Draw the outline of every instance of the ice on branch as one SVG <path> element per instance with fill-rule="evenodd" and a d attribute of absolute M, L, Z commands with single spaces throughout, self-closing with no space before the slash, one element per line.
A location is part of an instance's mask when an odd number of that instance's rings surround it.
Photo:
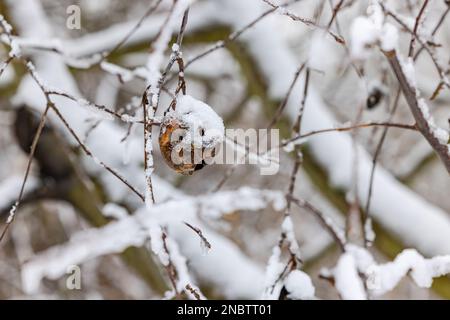
<path fill-rule="evenodd" d="M 368 16 L 357 17 L 354 21 L 351 27 L 351 52 L 353 57 L 357 59 L 365 59 L 368 55 L 368 47 L 379 44 L 382 50 L 388 52 L 396 49 L 398 38 L 398 32 L 395 26 L 385 21 L 384 15 L 381 7 L 377 0 L 373 0 L 367 10 Z"/>

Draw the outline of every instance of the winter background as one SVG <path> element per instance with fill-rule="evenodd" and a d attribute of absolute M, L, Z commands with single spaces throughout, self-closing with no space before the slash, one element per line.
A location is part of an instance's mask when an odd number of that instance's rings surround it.
<path fill-rule="evenodd" d="M 0 298 L 5 299 L 351 299 L 450 299 L 450 178 L 449 124 L 450 108 L 450 2 L 442 0 L 369 1 L 361 0 L 176 0 L 63 0 L 4 0 L 0 2 L 0 204 L 2 236 L 0 244 Z M 160 123 L 172 100 L 184 95 L 184 84 L 192 102 L 193 119 L 209 129 L 225 128 L 277 128 L 281 131 L 280 170 L 276 175 L 262 176 L 257 165 L 209 165 L 191 175 L 181 175 L 170 168 L 162 158 L 158 141 Z M 80 7 L 80 29 L 67 28 L 71 4 Z M 80 290 L 67 286 L 74 265 L 81 268 Z M 210 106 L 222 120 L 209 122 L 202 102 Z"/>

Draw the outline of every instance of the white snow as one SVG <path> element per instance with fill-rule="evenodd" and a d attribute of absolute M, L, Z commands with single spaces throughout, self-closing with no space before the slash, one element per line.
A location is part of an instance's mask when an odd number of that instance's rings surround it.
<path fill-rule="evenodd" d="M 167 21 L 166 19 L 156 39 L 152 44 L 152 50 L 148 58 L 146 65 L 148 71 L 147 82 L 150 87 L 149 92 L 152 99 L 159 99 L 158 94 L 158 83 L 161 76 L 160 70 L 164 61 L 164 52 L 167 48 L 172 35 L 181 20 L 183 13 L 194 0 L 180 0 L 175 3 L 169 15 Z M 156 104 L 152 100 L 151 105 L 156 107 Z"/>
<path fill-rule="evenodd" d="M 13 204 L 9 212 L 9 214 L 6 221 L 6 224 L 10 224 L 13 220 L 15 216 L 17 210 L 18 202 L 17 202 Z"/>
<path fill-rule="evenodd" d="M 262 295 L 262 299 L 278 299 L 281 290 L 284 284 L 289 293 L 288 297 L 291 299 L 313 299 L 315 290 L 311 280 L 307 274 L 299 270 L 291 271 L 285 279 L 282 277 L 286 267 L 286 262 L 282 261 L 282 254 L 280 245 L 277 243 L 272 250 L 272 254 L 270 257 L 266 267 L 265 280 L 265 288 Z M 301 260 L 299 247 L 293 228 L 293 224 L 290 216 L 286 216 L 283 221 L 281 228 L 284 239 L 287 243 L 289 247 L 289 251 Z"/>
<path fill-rule="evenodd" d="M 24 177 L 20 175 L 14 175 L 4 179 L 4 180 L 0 182 L 0 210 L 5 209 L 17 201 L 23 181 Z M 27 180 L 25 187 L 25 194 L 31 192 L 38 187 L 38 180 L 35 176 L 30 175 Z"/>
<path fill-rule="evenodd" d="M 106 61 L 102 61 L 100 65 L 103 70 L 113 75 L 119 76 L 121 81 L 126 82 L 131 81 L 134 77 L 134 73 L 127 69 L 121 67 L 112 63 Z"/>
<path fill-rule="evenodd" d="M 228 297 L 240 298 L 238 297 L 256 298 L 262 289 L 263 277 L 262 270 L 241 253 L 237 246 L 227 239 L 210 230 L 196 217 L 199 212 L 203 215 L 215 217 L 238 210 L 259 210 L 268 205 L 272 200 L 262 196 L 269 194 L 256 189 L 246 189 L 234 191 L 226 191 L 199 197 L 189 197 L 185 196 L 146 208 L 145 205 L 132 216 L 125 217 L 98 229 L 94 228 L 79 232 L 72 237 L 69 242 L 49 249 L 34 257 L 23 266 L 22 277 L 25 291 L 31 293 L 38 290 L 40 281 L 44 276 L 54 280 L 65 274 L 67 265 L 76 265 L 103 255 L 120 252 L 130 246 L 142 246 L 150 236 L 151 240 L 152 251 L 159 256 L 163 264 L 167 265 L 169 257 L 164 249 L 160 224 L 169 227 L 168 234 L 175 239 L 180 246 L 181 252 L 190 258 L 190 265 L 204 281 L 213 283 L 222 289 L 220 293 Z M 203 256 L 196 236 L 180 221 L 188 221 L 200 228 L 212 245 L 212 249 L 207 256 Z M 276 198 L 284 196 L 278 191 Z M 234 201 L 223 200 L 233 197 Z"/>
<path fill-rule="evenodd" d="M 295 234 L 292 220 L 290 216 L 286 216 L 283 221 L 281 228 L 282 228 L 282 233 L 284 234 L 289 245 L 289 250 L 294 254 L 295 254 L 298 259 L 301 260 L 300 252 L 298 243 Z"/>
<path fill-rule="evenodd" d="M 427 260 L 414 249 L 407 249 L 398 255 L 394 261 L 379 265 L 373 265 L 367 268 L 365 272 L 368 277 L 368 286 L 376 296 L 381 295 L 395 288 L 402 278 L 409 274 L 416 284 L 420 287 L 427 288 L 431 287 L 433 279 L 450 273 L 450 255 L 444 256 L 437 256 Z"/>
<path fill-rule="evenodd" d="M 324 272 L 334 277 L 337 290 L 343 299 L 365 299 L 367 295 L 364 288 L 364 280 L 370 296 L 380 296 L 390 291 L 396 287 L 402 278 L 409 274 L 416 284 L 420 287 L 427 288 L 431 287 L 434 278 L 442 276 L 450 273 L 450 255 L 442 256 L 437 256 L 427 260 L 414 249 L 406 249 L 399 254 L 393 261 L 383 264 L 377 264 L 370 253 L 366 249 L 353 245 L 347 245 L 345 248 L 345 253 L 341 255 L 335 268 Z"/>
<path fill-rule="evenodd" d="M 377 0 L 372 0 L 367 12 L 369 17 L 361 16 L 354 19 L 351 29 L 351 52 L 353 57 L 359 59 L 367 58 L 369 51 L 369 47 L 373 45 L 379 44 L 383 51 L 388 52 L 396 49 L 398 41 L 398 32 L 395 26 L 389 23 L 384 21 L 384 16 L 381 8 Z"/>
<path fill-rule="evenodd" d="M 3 27 L 5 32 L 7 33 L 11 33 L 12 32 L 12 28 L 10 24 L 5 20 L 3 15 L 0 15 L 0 22 Z"/>
<path fill-rule="evenodd" d="M 433 117 L 430 112 L 429 108 L 424 98 L 419 98 L 418 101 L 418 105 L 422 114 L 424 119 L 426 120 L 431 131 L 441 144 L 445 145 L 449 144 L 450 135 L 448 131 L 437 126 Z M 449 155 L 450 157 L 450 152 Z"/>
<path fill-rule="evenodd" d="M 106 204 L 105 204 L 102 210 L 102 212 L 104 216 L 118 220 L 125 218 L 128 216 L 127 210 L 124 208 L 114 203 L 108 203 Z"/>
<path fill-rule="evenodd" d="M 405 245 L 414 247 L 426 255 L 450 254 L 450 220 L 447 213 L 440 208 L 431 204 L 402 184 L 381 166 L 377 166 L 374 178 L 374 186 L 371 209 L 371 216 L 385 228 L 397 236 Z M 293 75 L 299 64 L 289 46 L 279 34 L 272 32 L 276 27 L 275 22 L 269 18 L 251 30 L 242 39 L 249 49 L 266 80 L 268 84 L 268 93 L 274 99 L 283 99 L 289 87 L 292 78 L 286 75 Z M 354 151 L 352 139 L 347 133 L 337 132 L 331 132 L 326 134 L 313 136 L 308 139 L 308 143 L 314 156 L 327 172 L 332 184 L 345 190 L 349 190 L 353 187 L 352 176 L 354 171 L 352 167 Z M 334 116 L 319 95 L 313 83 L 310 83 L 303 119 L 303 128 L 304 132 L 330 128 L 337 122 Z M 242 25 L 242 21 L 251 21 L 240 16 L 245 12 L 253 17 L 263 10 L 261 8 L 246 1 L 233 0 L 218 3 L 217 11 L 222 13 L 221 18 L 236 28 Z M 372 162 L 371 156 L 359 145 L 358 174 L 358 197 L 362 204 L 366 202 Z M 304 78 L 302 74 L 288 103 L 286 113 L 294 122 L 298 114 L 298 101 L 301 101 Z M 277 63 L 267 63 L 267 61 L 277 61 Z M 251 6 L 253 10 L 248 10 L 247 6 Z"/>
<path fill-rule="evenodd" d="M 177 98 L 176 103 L 175 110 L 171 110 L 167 113 L 166 117 L 170 119 L 173 118 L 178 120 L 186 126 L 188 127 L 189 133 L 182 142 L 188 145 L 192 143 L 196 146 L 212 147 L 217 145 L 223 141 L 225 129 L 222 118 L 207 104 L 188 95 L 181 95 Z"/>
<path fill-rule="evenodd" d="M 284 281 L 284 286 L 285 284 L 286 289 L 289 293 L 287 297 L 294 300 L 300 300 L 311 299 L 315 298 L 315 289 L 312 282 L 310 277 L 304 272 L 300 270 L 293 270 L 289 274 Z"/>
<path fill-rule="evenodd" d="M 364 300 L 367 298 L 362 279 L 359 276 L 357 267 L 355 259 L 350 253 L 343 253 L 340 257 L 336 266 L 333 272 L 335 282 L 335 286 L 339 293 L 342 299 L 347 300 Z"/>
<path fill-rule="evenodd" d="M 284 269 L 285 265 L 281 260 L 281 248 L 277 245 L 273 247 L 272 252 L 266 267 L 264 283 L 265 284 L 265 288 L 262 295 L 261 299 L 269 299 L 271 300 L 278 299 L 279 295 L 282 285 L 278 280 Z"/>
<path fill-rule="evenodd" d="M 406 59 L 400 57 L 399 59 L 402 69 L 402 70 L 406 77 L 410 86 L 415 90 L 416 90 L 417 86 L 414 63 L 413 59 L 411 57 L 407 57 Z"/>
<path fill-rule="evenodd" d="M 172 51 L 175 52 L 179 52 L 180 48 L 178 44 L 176 43 L 175 42 L 172 46 Z"/>
<path fill-rule="evenodd" d="M 365 222 L 364 227 L 364 231 L 366 239 L 367 240 L 369 245 L 375 240 L 376 236 L 376 235 L 373 229 L 372 223 L 372 219 L 369 217 L 368 217 Z"/>
<path fill-rule="evenodd" d="M 166 266 L 170 258 L 180 272 L 180 286 L 191 281 L 186 268 L 186 260 L 180 253 L 186 254 L 199 279 L 216 285 L 226 297 L 256 297 L 263 281 L 261 268 L 244 255 L 235 244 L 205 226 L 196 214 L 215 219 L 234 210 L 259 210 L 270 204 L 280 210 L 285 204 L 283 195 L 278 191 L 243 188 L 238 190 L 198 197 L 185 197 L 160 204 L 148 209 L 142 208 L 132 217 L 127 216 L 124 209 L 104 207 L 105 213 L 120 219 L 103 228 L 85 231 L 72 238 L 67 244 L 50 249 L 31 260 L 23 269 L 24 288 L 28 292 L 36 291 L 42 277 L 56 278 L 65 273 L 67 265 L 80 263 L 104 254 L 120 252 L 130 245 L 143 245 L 150 236 L 152 249 Z M 413 245 L 426 255 L 450 253 L 450 220 L 444 211 L 430 204 L 393 178 L 391 174 L 379 166 L 376 172 L 371 216 L 408 245 Z M 378 294 L 392 289 L 408 271 L 419 286 L 430 287 L 433 278 L 449 272 L 449 258 L 445 255 L 426 260 L 415 251 L 405 251 L 392 262 L 384 265 L 376 265 L 369 253 L 362 248 L 347 246 L 333 273 L 336 278 L 336 286 L 343 298 L 362 299 L 367 297 L 358 272 L 366 272 L 380 287 L 372 289 Z M 286 75 L 294 73 L 297 65 L 296 57 L 282 37 L 273 31 L 273 19 L 267 19 L 265 23 L 250 31 L 243 39 L 267 80 L 270 97 L 278 99 L 284 95 L 290 80 Z M 142 185 L 142 145 L 138 139 L 130 138 L 127 148 L 119 143 L 125 131 L 112 123 L 102 123 L 92 135 L 91 141 L 94 152 L 124 171 L 126 175 Z M 312 137 L 308 141 L 314 155 L 328 173 L 333 184 L 348 190 L 352 187 L 352 169 L 353 147 L 349 134 L 333 132 L 325 135 Z M 352 52 L 355 57 L 364 57 L 368 45 L 379 43 L 384 51 L 394 50 L 397 45 L 397 29 L 385 22 L 378 5 L 373 2 L 368 18 L 361 17 L 359 28 L 352 35 Z M 189 96 L 178 96 L 176 114 L 188 123 L 206 127 L 205 139 L 216 142 L 223 139 L 223 121 L 208 105 Z M 32 39 L 52 40 L 50 29 L 37 2 L 26 3 L 20 0 L 10 2 L 21 33 Z M 46 81 L 78 96 L 78 89 L 66 67 L 67 59 L 45 53 L 33 53 L 37 73 Z M 231 0 L 226 2 L 216 1 L 213 8 L 226 9 L 213 11 L 199 24 L 214 20 L 225 22 L 235 28 L 256 15 L 261 7 L 249 2 Z M 304 129 L 309 131 L 331 127 L 336 122 L 317 92 L 311 84 L 304 117 Z M 85 133 L 88 127 L 85 121 L 92 118 L 92 111 L 76 107 L 78 103 L 90 105 L 87 101 L 80 99 L 74 102 L 55 98 L 59 108 L 78 133 Z M 150 82 L 154 84 L 159 75 L 164 51 L 182 12 L 181 5 L 168 31 L 165 31 L 148 64 Z M 300 271 L 292 271 L 284 282 L 292 298 L 309 298 L 314 296 L 314 290 L 307 275 Z M 15 101 L 28 103 L 39 111 L 46 103 L 32 79 L 25 77 L 21 84 Z M 214 247 L 210 255 L 202 256 L 196 237 L 179 222 L 183 219 L 192 220 L 206 232 Z M 360 147 L 358 193 L 363 204 L 367 199 L 366 193 L 371 165 L 371 157 Z M 100 168 L 87 165 L 88 171 L 98 173 L 112 199 L 127 201 L 128 188 L 107 182 L 111 177 Z M 89 51 L 116 43 L 112 28 L 89 39 L 78 51 Z M 0 185 L 1 203 L 9 204 L 17 198 L 17 187 L 4 180 Z M 433 126 L 434 133 L 441 143 L 448 144 L 449 133 L 445 130 L 435 127 L 426 104 L 420 101 L 421 111 Z M 131 80 L 138 72 L 107 64 L 101 67 L 109 73 L 118 74 L 126 80 Z M 280 254 L 275 248 L 267 269 L 267 279 L 272 279 L 280 269 Z M 287 111 L 292 120 L 296 117 L 301 96 L 295 90 Z M 167 225 L 171 238 L 167 239 L 170 255 L 163 248 L 161 224 Z M 410 83 L 414 83 L 414 67 L 408 62 L 403 67 Z M 285 220 L 282 230 L 289 231 L 289 239 L 294 239 L 291 221 Z M 142 37 L 150 37 L 156 33 L 157 28 L 141 29 Z M 122 155 L 127 152 L 131 165 L 123 166 Z M 167 199 L 167 195 L 179 197 L 177 192 L 170 190 L 167 194 L 155 196 Z M 14 54 L 19 54 L 20 41 L 12 44 Z M 111 35 L 96 45 L 92 39 L 99 39 L 107 34 Z M 159 181 L 155 192 L 166 192 Z M 27 26 L 26 21 L 34 21 L 33 26 Z M 152 149 L 151 140 L 147 145 L 148 150 Z M 72 40 L 67 43 L 83 43 Z M 299 87 L 305 81 L 300 78 Z"/>

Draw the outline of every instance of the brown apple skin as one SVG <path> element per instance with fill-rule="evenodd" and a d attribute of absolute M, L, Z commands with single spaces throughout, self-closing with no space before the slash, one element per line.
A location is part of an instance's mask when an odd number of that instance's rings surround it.
<path fill-rule="evenodd" d="M 174 131 L 178 129 L 182 129 L 180 122 L 177 119 L 173 118 L 171 119 L 166 119 L 162 122 L 159 138 L 159 144 L 161 152 L 166 163 L 173 169 L 177 172 L 184 175 L 192 175 L 194 171 L 198 170 L 198 166 L 194 163 L 184 163 L 177 164 L 173 162 L 171 156 L 175 145 L 172 141 L 172 135 Z M 190 150 L 194 150 L 192 145 Z M 181 153 L 180 157 L 183 155 Z"/>

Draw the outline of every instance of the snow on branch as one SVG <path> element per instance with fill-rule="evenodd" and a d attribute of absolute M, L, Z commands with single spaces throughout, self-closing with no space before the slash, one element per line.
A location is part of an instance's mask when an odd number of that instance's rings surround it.
<path fill-rule="evenodd" d="M 362 59 L 367 57 L 368 48 L 372 45 L 379 45 L 387 58 L 396 77 L 416 122 L 416 127 L 422 134 L 439 156 L 450 174 L 450 153 L 449 134 L 447 130 L 437 127 L 431 116 L 427 105 L 424 99 L 420 97 L 420 93 L 417 87 L 414 75 L 414 66 L 412 57 L 414 40 L 420 38 L 417 32 L 421 17 L 427 3 L 425 2 L 417 17 L 412 33 L 412 39 L 410 44 L 409 57 L 407 61 L 403 62 L 398 49 L 398 32 L 395 26 L 385 21 L 385 11 L 395 18 L 398 17 L 377 0 L 372 0 L 370 5 L 367 10 L 368 17 L 359 17 L 354 20 L 352 27 L 352 52 L 354 57 Z M 429 53 L 437 68 L 440 75 L 444 74 L 441 67 L 438 64 L 430 49 Z M 449 82 L 444 77 L 443 83 Z M 421 41 L 425 47 L 426 42 Z"/>
<path fill-rule="evenodd" d="M 388 230 L 396 235 L 407 245 L 415 247 L 427 255 L 446 254 L 450 253 L 450 221 L 446 212 L 440 208 L 428 202 L 398 181 L 386 170 L 378 165 L 374 175 L 374 188 L 371 203 L 371 214 L 375 221 L 379 222 Z M 277 28 L 274 22 L 269 20 L 248 32 L 247 37 L 241 39 L 247 47 L 268 84 L 268 94 L 273 99 L 283 99 L 288 91 L 291 84 L 291 78 L 285 75 L 294 75 L 299 65 L 294 54 L 287 43 L 279 34 L 270 31 Z M 352 163 L 355 151 L 351 137 L 344 132 L 330 132 L 326 136 L 316 135 L 309 137 L 308 144 L 313 155 L 326 170 L 328 174 L 332 185 L 348 190 L 352 189 L 352 168 L 347 164 Z M 338 122 L 326 104 L 313 84 L 311 84 L 309 90 L 303 117 L 302 131 L 309 132 L 332 128 Z M 358 164 L 358 195 L 361 203 L 365 203 L 367 199 L 367 192 L 370 181 L 372 158 L 360 144 L 356 149 L 359 155 Z M 302 90 L 294 90 L 287 104 L 286 113 L 294 124 L 298 115 L 298 101 L 302 100 Z M 248 3 L 236 0 L 220 2 L 220 12 L 241 12 L 247 9 Z M 237 30 L 240 25 L 233 17 L 229 17 L 226 22 Z M 301 88 L 306 80 L 301 75 L 296 85 Z M 259 12 L 260 8 L 254 4 L 254 12 Z M 277 61 L 277 64 L 267 63 L 267 61 Z M 277 48 L 271 51 L 265 48 Z"/>
<path fill-rule="evenodd" d="M 395 74 L 398 80 L 403 93 L 413 116 L 416 121 L 416 126 L 438 155 L 445 166 L 450 175 L 450 136 L 448 131 L 437 126 L 434 121 L 431 115 L 428 107 L 424 99 L 420 97 L 420 93 L 417 87 L 414 86 L 414 81 L 410 81 L 411 77 L 408 68 L 414 70 L 414 66 L 410 65 L 407 67 L 401 63 L 395 51 L 386 52 L 386 55 Z"/>
<path fill-rule="evenodd" d="M 301 270 L 296 269 L 292 259 L 288 260 L 287 264 L 282 262 L 281 255 L 281 246 L 275 246 L 272 251 L 272 254 L 266 267 L 265 284 L 265 288 L 261 298 L 266 299 L 275 300 L 279 299 L 282 291 L 284 289 L 288 292 L 287 297 L 289 299 L 296 300 L 315 299 L 315 289 L 309 276 Z"/>
<path fill-rule="evenodd" d="M 38 255 L 24 265 L 22 272 L 23 285 L 26 292 L 32 293 L 38 291 L 40 280 L 45 277 L 52 279 L 57 279 L 65 273 L 68 266 L 82 263 L 100 256 L 121 252 L 131 246 L 143 246 L 152 236 L 155 240 L 151 242 L 152 250 L 158 256 L 163 265 L 169 266 L 169 258 L 176 265 L 179 279 L 178 289 L 185 288 L 188 281 L 183 260 L 173 240 L 167 239 L 169 255 L 164 247 L 163 230 L 159 225 L 181 225 L 183 221 L 192 221 L 197 218 L 197 214 L 216 219 L 225 214 L 238 210 L 260 210 L 271 204 L 278 210 L 282 209 L 285 204 L 284 195 L 277 191 L 242 188 L 235 191 L 225 191 L 199 197 L 191 197 L 185 196 L 176 200 L 170 200 L 164 203 L 154 205 L 148 208 L 144 207 L 137 211 L 135 215 L 123 218 L 98 229 L 94 228 L 73 235 L 69 242 L 59 246 L 55 246 Z M 211 241 L 211 252 L 216 250 L 215 243 L 207 233 L 206 237 Z M 191 232 L 190 237 L 196 237 Z M 196 219 L 194 224 L 199 225 Z"/>
<path fill-rule="evenodd" d="M 146 185 L 145 200 L 148 207 L 155 202 L 151 177 L 154 170 L 153 157 L 153 144 L 151 126 L 147 124 L 156 114 L 158 107 L 162 85 L 164 84 L 165 76 L 172 66 L 175 60 L 181 59 L 179 48 L 180 47 L 187 21 L 189 6 L 194 0 L 181 0 L 173 3 L 171 8 L 159 31 L 156 39 L 152 42 L 151 51 L 146 63 L 147 71 L 147 88 L 144 93 L 142 103 L 144 118 L 144 161 Z M 172 49 L 172 54 L 163 74 L 161 72 L 162 64 L 164 56 L 164 52 L 167 48 L 172 35 L 175 29 L 176 25 L 180 20 L 182 21 L 176 45 Z M 183 62 L 179 62 L 180 66 Z"/>
<path fill-rule="evenodd" d="M 405 276 L 410 275 L 417 286 L 424 288 L 430 288 L 434 278 L 440 277 L 450 273 L 450 255 L 442 256 L 437 256 L 429 259 L 425 258 L 414 249 L 405 249 L 391 262 L 380 264 L 376 263 L 371 254 L 365 249 L 354 245 L 348 244 L 345 249 L 345 253 L 341 255 L 334 269 L 322 271 L 323 276 L 333 278 L 335 286 L 340 295 L 344 299 L 359 300 L 382 295 L 394 289 Z"/>
<path fill-rule="evenodd" d="M 414 281 L 419 287 L 426 288 L 430 288 L 434 278 L 450 274 L 450 255 L 442 256 L 438 256 L 428 259 L 425 258 L 414 249 L 407 249 L 402 252 L 396 257 L 394 261 L 378 265 L 373 265 L 367 268 L 365 272 L 367 276 L 367 280 L 369 287 L 374 295 L 378 296 L 390 291 L 399 283 L 401 279 L 409 274 Z"/>
<path fill-rule="evenodd" d="M 354 57 L 360 59 L 366 58 L 371 46 L 379 44 L 383 51 L 391 51 L 396 49 L 398 42 L 398 32 L 394 25 L 388 22 L 385 22 L 385 18 L 380 4 L 376 0 L 371 2 L 367 10 L 368 17 L 362 16 L 358 17 L 353 21 L 351 29 L 351 52 Z"/>

